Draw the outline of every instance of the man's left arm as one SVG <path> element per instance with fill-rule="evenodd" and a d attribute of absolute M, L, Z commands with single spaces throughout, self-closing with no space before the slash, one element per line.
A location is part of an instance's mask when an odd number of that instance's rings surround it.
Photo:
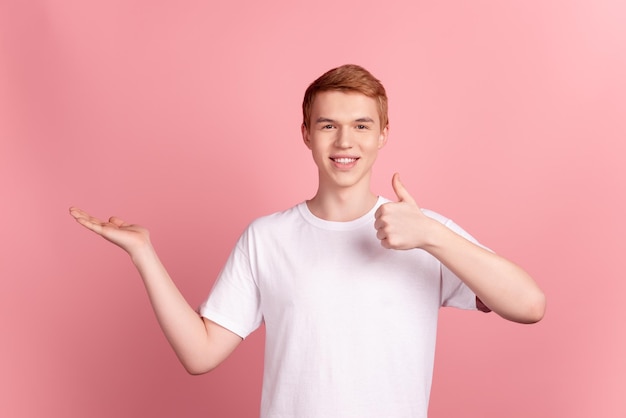
<path fill-rule="evenodd" d="M 462 280 L 477 295 L 477 308 L 481 308 L 480 303 L 508 320 L 523 323 L 534 323 L 542 319 L 545 311 L 545 295 L 530 275 L 519 266 L 503 257 L 477 245 L 458 234 L 439 222 L 425 215 L 402 184 L 396 172 L 391 183 L 399 201 L 385 204 L 377 210 L 375 225 L 377 236 L 385 248 L 401 250 L 420 248 L 430 253 Z"/>

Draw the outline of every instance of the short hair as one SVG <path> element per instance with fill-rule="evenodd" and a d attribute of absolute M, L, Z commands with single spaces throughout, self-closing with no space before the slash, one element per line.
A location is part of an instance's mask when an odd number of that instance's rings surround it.
<path fill-rule="evenodd" d="M 312 107 L 317 93 L 328 91 L 354 92 L 359 93 L 374 99 L 378 102 L 378 112 L 381 125 L 381 129 L 386 128 L 389 122 L 388 113 L 388 101 L 385 89 L 381 82 L 377 79 L 368 71 L 360 66 L 352 64 L 346 64 L 328 71 L 310 84 L 305 93 L 302 106 L 303 116 L 303 124 L 306 129 L 309 129 Z"/>

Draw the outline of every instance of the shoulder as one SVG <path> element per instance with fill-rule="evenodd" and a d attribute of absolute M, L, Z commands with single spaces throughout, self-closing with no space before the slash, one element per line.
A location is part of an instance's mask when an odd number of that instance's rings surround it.
<path fill-rule="evenodd" d="M 278 228 L 291 223 L 300 218 L 299 206 L 302 204 L 298 204 L 287 209 L 262 216 L 255 219 L 250 223 L 246 229 L 246 231 L 264 231 L 270 229 Z"/>
<path fill-rule="evenodd" d="M 299 214 L 298 205 L 288 209 L 259 217 L 250 222 L 241 234 L 237 243 L 238 247 L 248 252 L 262 248 L 268 249 L 273 248 L 280 242 L 298 233 L 300 229 L 298 224 L 300 216 Z"/>

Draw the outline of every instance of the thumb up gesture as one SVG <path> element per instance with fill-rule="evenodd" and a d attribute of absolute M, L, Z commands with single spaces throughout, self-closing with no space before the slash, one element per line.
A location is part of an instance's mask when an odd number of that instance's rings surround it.
<path fill-rule="evenodd" d="M 429 231 L 435 221 L 423 214 L 420 208 L 411 195 L 401 182 L 399 174 L 395 173 L 392 179 L 392 187 L 397 197 L 397 201 L 384 204 L 379 207 L 375 214 L 375 221 L 374 226 L 377 232 L 376 236 L 380 240 L 383 247 L 390 249 L 404 250 L 416 248 L 420 248 L 426 244 Z"/>

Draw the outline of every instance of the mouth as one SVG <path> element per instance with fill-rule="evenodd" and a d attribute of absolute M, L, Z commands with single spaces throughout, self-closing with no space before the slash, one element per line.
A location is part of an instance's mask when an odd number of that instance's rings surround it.
<path fill-rule="evenodd" d="M 360 158 L 356 157 L 330 157 L 331 160 L 337 164 L 344 165 L 349 165 L 354 163 Z"/>

